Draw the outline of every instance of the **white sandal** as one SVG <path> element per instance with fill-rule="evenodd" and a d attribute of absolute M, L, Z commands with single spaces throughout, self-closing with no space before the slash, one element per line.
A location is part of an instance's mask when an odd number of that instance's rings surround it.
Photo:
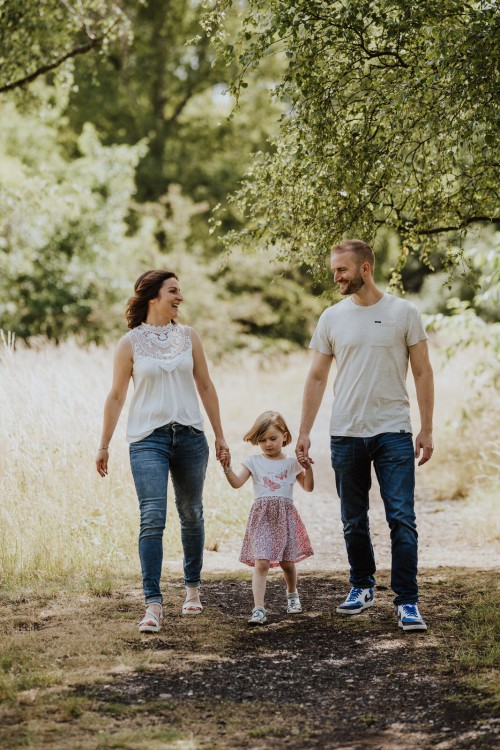
<path fill-rule="evenodd" d="M 195 604 L 188 604 L 195 599 L 199 597 L 199 593 L 198 593 L 186 599 L 183 605 L 181 610 L 183 615 L 198 615 L 202 613 L 203 609 L 203 605 L 199 602 Z"/>
<path fill-rule="evenodd" d="M 154 603 L 160 605 L 160 610 L 158 615 L 148 606 L 144 617 L 141 621 L 139 625 L 139 632 L 144 633 L 150 632 L 154 633 L 159 632 L 161 627 L 162 617 L 162 606 L 158 603 Z"/>

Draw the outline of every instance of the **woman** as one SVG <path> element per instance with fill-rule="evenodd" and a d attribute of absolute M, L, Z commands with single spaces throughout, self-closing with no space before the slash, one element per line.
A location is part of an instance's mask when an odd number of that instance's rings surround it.
<path fill-rule="evenodd" d="M 126 314 L 129 330 L 119 342 L 115 353 L 113 383 L 105 403 L 102 436 L 96 459 L 97 472 L 104 478 L 108 472 L 109 445 L 126 398 L 130 377 L 134 382 L 134 391 L 127 424 L 127 439 L 130 444 L 130 461 L 140 508 L 139 554 L 141 562 L 146 608 L 146 614 L 139 626 L 139 632 L 159 632 L 162 618 L 162 598 L 160 583 L 163 552 L 162 541 L 166 518 L 167 477 L 172 476 L 176 503 L 181 525 L 186 593 L 182 614 L 199 615 L 203 608 L 199 599 L 200 576 L 203 558 L 204 530 L 202 495 L 209 451 L 196 391 L 200 397 L 214 431 L 216 455 L 227 466 L 230 462 L 228 450 L 222 431 L 217 394 L 210 377 L 200 338 L 192 328 L 175 322 L 183 299 L 178 279 L 174 273 L 162 270 L 150 270 L 139 276 L 134 287 L 135 295 L 129 300 Z"/>

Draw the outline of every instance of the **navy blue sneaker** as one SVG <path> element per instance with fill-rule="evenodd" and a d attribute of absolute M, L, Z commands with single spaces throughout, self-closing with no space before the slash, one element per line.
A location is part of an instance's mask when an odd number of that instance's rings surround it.
<path fill-rule="evenodd" d="M 427 626 L 424 621 L 419 612 L 418 606 L 415 602 L 408 604 L 402 604 L 397 607 L 398 622 L 398 626 L 405 631 L 427 631 Z"/>
<path fill-rule="evenodd" d="M 374 595 L 373 588 L 362 588 L 352 587 L 345 601 L 335 609 L 337 612 L 342 614 L 353 615 L 357 614 L 374 604 Z"/>

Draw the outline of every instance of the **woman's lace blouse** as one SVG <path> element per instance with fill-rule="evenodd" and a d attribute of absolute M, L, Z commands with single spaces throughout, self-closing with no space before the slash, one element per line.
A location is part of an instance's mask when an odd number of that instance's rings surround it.
<path fill-rule="evenodd" d="M 193 375 L 193 364 L 191 330 L 188 326 L 176 323 L 158 327 L 143 323 L 127 334 L 131 342 L 133 350 L 133 372 L 134 392 L 129 413 L 127 428 L 127 440 L 134 443 L 152 433 L 155 429 L 171 422 L 175 422 L 203 430 L 203 422 Z"/>

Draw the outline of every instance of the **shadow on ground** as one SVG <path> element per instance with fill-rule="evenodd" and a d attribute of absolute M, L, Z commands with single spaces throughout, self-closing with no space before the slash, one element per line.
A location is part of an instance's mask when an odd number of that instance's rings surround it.
<path fill-rule="evenodd" d="M 201 617 L 181 618 L 179 611 L 181 593 L 166 605 L 164 631 L 154 636 L 132 636 L 124 642 L 124 648 L 151 654 L 151 666 L 139 672 L 115 676 L 102 685 L 77 685 L 75 694 L 91 701 L 96 710 L 121 712 L 136 708 L 154 724 L 182 728 L 183 735 L 191 738 L 191 748 L 333 748 L 354 750 L 365 748 L 429 748 L 448 749 L 492 748 L 495 744 L 495 716 L 481 694 L 472 694 L 457 677 L 456 667 L 447 661 L 453 639 L 452 617 L 463 593 L 459 577 L 447 582 L 446 572 L 432 571 L 423 580 L 425 593 L 421 608 L 430 626 L 428 633 L 403 633 L 398 629 L 391 592 L 383 575 L 376 591 L 376 606 L 354 618 L 335 614 L 335 603 L 345 595 L 345 582 L 331 575 L 305 575 L 299 582 L 304 614 L 287 616 L 283 580 L 274 577 L 268 585 L 269 624 L 252 628 L 246 623 L 251 607 L 251 582 L 239 580 L 213 580 L 204 584 L 205 611 Z"/>

